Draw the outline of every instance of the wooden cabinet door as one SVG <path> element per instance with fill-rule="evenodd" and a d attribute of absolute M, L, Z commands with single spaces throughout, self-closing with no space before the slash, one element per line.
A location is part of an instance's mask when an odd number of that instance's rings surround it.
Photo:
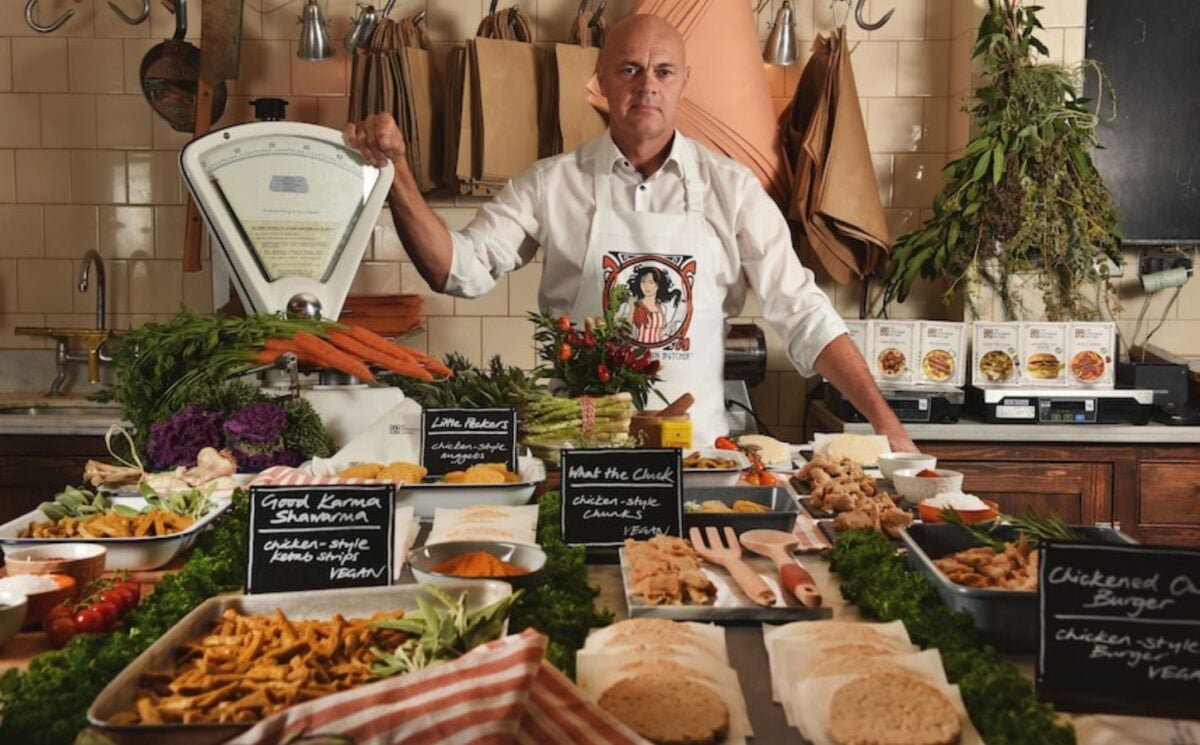
<path fill-rule="evenodd" d="M 1200 461 L 1141 460 L 1138 464 L 1138 502 L 1136 532 L 1145 542 L 1193 546 L 1200 546 Z"/>
<path fill-rule="evenodd" d="M 109 459 L 102 437 L 78 436 L 41 436 L 1 435 L 0 443 L 0 523 L 4 523 L 36 508 L 39 503 L 49 500 L 68 485 L 80 486 L 83 482 L 83 468 L 89 458 Z"/>
<path fill-rule="evenodd" d="M 948 460 L 939 462 L 939 467 L 964 472 L 963 490 L 982 498 L 996 500 L 1004 512 L 1020 515 L 1028 509 L 1040 515 L 1054 513 L 1070 524 L 1092 525 L 1097 522 L 1111 522 L 1113 518 L 1111 504 L 1112 467 L 1105 463 L 1029 462 L 999 461 L 965 461 Z"/>

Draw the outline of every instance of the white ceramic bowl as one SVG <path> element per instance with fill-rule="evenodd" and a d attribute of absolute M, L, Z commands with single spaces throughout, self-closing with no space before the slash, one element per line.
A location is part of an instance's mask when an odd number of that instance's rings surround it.
<path fill-rule="evenodd" d="M 0 592 L 0 648 L 6 643 L 21 629 L 24 624 L 27 606 L 26 597 L 22 594 L 11 592 Z"/>
<path fill-rule="evenodd" d="M 915 474 L 924 469 L 912 468 L 894 470 L 892 480 L 896 490 L 900 495 L 913 502 L 919 502 L 946 491 L 961 491 L 964 477 L 963 473 L 946 469 L 932 469 L 938 473 L 938 477 L 919 477 Z"/>
<path fill-rule="evenodd" d="M 697 448 L 683 451 L 683 458 L 696 454 L 703 458 L 721 459 L 731 461 L 734 465 L 724 468 L 704 468 L 683 466 L 682 471 L 684 490 L 695 487 L 735 486 L 744 470 L 750 467 L 750 462 L 743 452 L 712 448 Z"/>
<path fill-rule="evenodd" d="M 901 469 L 936 469 L 937 457 L 917 452 L 893 452 L 882 454 L 878 456 L 877 464 L 884 478 L 891 479 L 894 472 Z"/>
<path fill-rule="evenodd" d="M 412 550 L 408 557 L 410 567 L 415 578 L 421 583 L 436 583 L 448 580 L 469 579 L 494 579 L 510 583 L 515 588 L 532 588 L 541 582 L 541 574 L 547 559 L 546 554 L 538 547 L 506 542 L 486 541 L 458 541 L 428 545 Z M 484 552 L 527 570 L 527 574 L 508 577 L 470 578 L 433 572 L 432 568 L 443 562 L 459 555 L 477 551 Z"/>
<path fill-rule="evenodd" d="M 11 575 L 26 574 L 36 575 L 56 573 L 67 574 L 73 577 L 81 591 L 102 574 L 105 568 L 107 549 L 100 544 L 65 542 L 6 551 L 4 558 L 4 562 L 7 573 Z"/>

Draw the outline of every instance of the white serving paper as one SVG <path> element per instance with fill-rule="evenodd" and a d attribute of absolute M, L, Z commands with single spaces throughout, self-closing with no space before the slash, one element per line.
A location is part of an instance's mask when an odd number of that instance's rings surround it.
<path fill-rule="evenodd" d="M 577 682 L 587 699 L 597 702 L 605 691 L 618 682 L 629 677 L 662 669 L 664 661 L 670 661 L 693 672 L 685 679 L 707 686 L 725 702 L 730 716 L 729 734 L 725 740 L 726 745 L 741 745 L 753 734 L 744 697 L 736 671 L 706 653 L 698 651 L 682 651 L 663 646 L 652 650 L 613 649 L 583 650 L 577 654 Z"/>
<path fill-rule="evenodd" d="M 814 433 L 814 453 L 824 453 L 828 452 L 831 441 L 845 436 L 845 433 Z M 867 438 L 875 441 L 878 445 L 881 453 L 886 453 L 891 452 L 890 444 L 886 436 L 880 435 L 855 435 L 858 437 Z M 875 467 L 877 462 L 873 459 L 868 462 L 860 462 L 859 465 L 866 467 Z"/>
<path fill-rule="evenodd" d="M 639 618 L 622 621 L 590 632 L 582 649 L 588 651 L 662 644 L 689 647 L 708 654 L 723 664 L 728 665 L 728 656 L 724 628 L 711 623 L 681 622 L 651 618 Z M 654 633 L 659 629 L 669 630 L 669 634 L 665 636 Z"/>
<path fill-rule="evenodd" d="M 396 506 L 394 510 L 395 527 L 393 583 L 398 582 L 405 562 L 410 551 L 416 540 L 420 527 L 420 521 L 415 516 L 411 507 Z"/>
<path fill-rule="evenodd" d="M 764 627 L 764 642 L 768 652 L 773 701 L 779 702 L 787 689 L 787 676 L 806 669 L 811 663 L 827 654 L 829 649 L 845 644 L 868 643 L 891 648 L 895 655 L 916 653 L 920 649 L 909 642 L 903 622 L 897 621 L 886 624 L 853 624 L 842 622 L 817 622 L 809 625 L 825 623 L 840 624 L 844 626 L 865 626 L 878 635 L 870 637 L 860 629 L 847 629 L 834 626 L 808 631 L 800 626 L 800 622 L 778 627 Z"/>
<path fill-rule="evenodd" d="M 426 545 L 455 541 L 504 541 L 537 546 L 536 533 L 538 505 L 507 506 L 499 505 L 484 505 L 464 508 L 438 508 L 434 510 L 433 524 L 429 535 L 425 541 Z"/>

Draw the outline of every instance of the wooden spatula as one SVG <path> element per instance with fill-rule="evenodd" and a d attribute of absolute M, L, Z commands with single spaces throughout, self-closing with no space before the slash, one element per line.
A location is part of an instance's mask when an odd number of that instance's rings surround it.
<path fill-rule="evenodd" d="M 775 562 L 779 571 L 781 586 L 788 592 L 795 596 L 804 607 L 815 608 L 822 604 L 822 596 L 812 576 L 796 562 L 790 552 L 799 542 L 796 537 L 783 531 L 764 529 L 744 531 L 739 537 L 742 546 L 753 552 L 771 559 Z"/>
<path fill-rule="evenodd" d="M 754 602 L 763 606 L 773 606 L 776 600 L 775 593 L 754 570 L 741 560 L 742 551 L 736 534 L 731 527 L 724 527 L 725 545 L 715 526 L 705 527 L 704 538 L 697 526 L 689 529 L 690 542 L 695 550 L 704 560 L 724 567 L 746 595 Z"/>

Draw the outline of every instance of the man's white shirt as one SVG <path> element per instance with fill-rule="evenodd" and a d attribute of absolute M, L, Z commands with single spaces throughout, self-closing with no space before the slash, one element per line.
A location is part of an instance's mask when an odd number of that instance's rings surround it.
<path fill-rule="evenodd" d="M 668 158 L 660 169 L 646 179 L 625 159 L 608 132 L 573 152 L 541 160 L 513 179 L 496 198 L 484 205 L 463 231 L 452 231 L 453 259 L 444 292 L 461 297 L 476 297 L 491 291 L 498 277 L 529 262 L 540 247 L 544 250 L 542 287 L 555 287 L 557 295 L 575 296 L 595 205 L 593 162 L 611 163 L 613 208 L 620 211 L 684 214 L 686 209 L 682 162 L 689 158 L 705 190 L 704 215 L 725 248 L 715 269 L 718 286 L 726 291 L 722 304 L 726 319 L 741 314 L 748 288 L 759 294 L 765 319 L 784 341 L 793 364 L 804 375 L 812 374 L 814 361 L 828 343 L 848 329 L 809 270 L 802 266 L 792 247 L 789 229 L 784 217 L 749 170 L 733 160 L 713 152 L 676 132 Z"/>

